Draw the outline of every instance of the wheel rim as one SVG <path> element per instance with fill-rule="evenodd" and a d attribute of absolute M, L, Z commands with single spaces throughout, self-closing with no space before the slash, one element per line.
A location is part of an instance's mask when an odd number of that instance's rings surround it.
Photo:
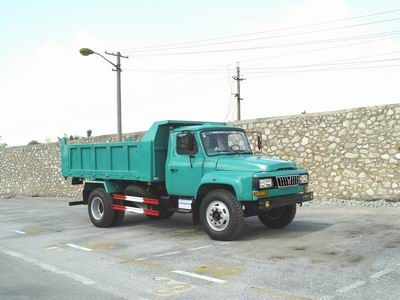
<path fill-rule="evenodd" d="M 206 213 L 207 217 L 207 222 L 208 224 L 213 230 L 218 231 L 222 231 L 226 229 L 228 227 L 230 219 L 230 215 L 229 211 L 227 207 L 223 202 L 219 201 L 213 201 L 208 205 Z"/>
<path fill-rule="evenodd" d="M 103 201 L 100 197 L 96 197 L 92 199 L 91 206 L 91 212 L 94 219 L 98 221 L 101 220 L 104 213 L 104 208 Z"/>

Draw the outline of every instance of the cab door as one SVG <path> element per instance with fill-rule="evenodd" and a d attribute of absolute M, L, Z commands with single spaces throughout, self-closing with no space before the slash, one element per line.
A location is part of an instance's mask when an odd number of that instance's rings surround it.
<path fill-rule="evenodd" d="M 166 169 L 167 192 L 172 195 L 194 197 L 198 186 L 202 177 L 204 156 L 199 150 L 197 138 L 194 132 L 178 132 L 173 134 L 170 146 L 172 146 L 169 152 Z"/>

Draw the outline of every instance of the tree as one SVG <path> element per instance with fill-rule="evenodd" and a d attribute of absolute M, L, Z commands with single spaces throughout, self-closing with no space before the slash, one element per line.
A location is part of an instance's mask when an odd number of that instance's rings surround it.
<path fill-rule="evenodd" d="M 76 135 L 72 135 L 64 134 L 63 137 L 69 140 L 75 140 L 83 138 L 81 137 L 83 136 Z"/>
<path fill-rule="evenodd" d="M 37 145 L 41 143 L 35 140 L 33 140 L 29 142 L 28 145 Z"/>

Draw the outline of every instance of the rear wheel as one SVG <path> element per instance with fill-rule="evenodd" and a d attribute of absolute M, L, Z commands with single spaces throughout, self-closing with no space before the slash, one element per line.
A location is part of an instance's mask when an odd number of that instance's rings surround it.
<path fill-rule="evenodd" d="M 102 188 L 97 188 L 92 191 L 89 196 L 88 201 L 88 212 L 92 223 L 97 227 L 105 228 L 117 225 L 121 223 L 125 212 L 114 211 L 112 205 L 113 207 L 113 200 L 110 194 L 109 194 Z"/>
<path fill-rule="evenodd" d="M 153 198 L 157 198 L 150 191 L 146 189 L 141 186 L 132 184 L 132 185 L 127 186 L 124 192 L 125 195 L 141 197 Z M 166 219 L 174 215 L 174 212 L 170 211 L 165 207 L 162 207 L 161 205 L 157 206 L 157 210 L 159 210 L 160 214 L 161 215 L 157 216 L 147 215 L 148 218 L 153 219 L 159 220 L 160 219 Z"/>
<path fill-rule="evenodd" d="M 258 214 L 259 220 L 267 227 L 274 229 L 280 229 L 285 227 L 290 224 L 293 220 L 296 214 L 296 204 L 292 204 L 294 205 L 290 205 L 272 209 Z"/>
<path fill-rule="evenodd" d="M 200 216 L 202 225 L 209 236 L 213 239 L 226 241 L 235 239 L 240 233 L 242 229 L 244 221 L 244 216 L 242 208 L 240 204 L 237 200 L 234 194 L 230 191 L 222 189 L 218 189 L 208 193 L 201 202 L 200 209 Z"/>

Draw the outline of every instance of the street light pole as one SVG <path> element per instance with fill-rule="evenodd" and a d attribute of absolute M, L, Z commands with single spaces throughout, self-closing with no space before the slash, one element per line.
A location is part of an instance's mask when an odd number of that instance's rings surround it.
<path fill-rule="evenodd" d="M 117 57 L 117 63 L 115 64 L 106 58 L 102 55 L 90 49 L 86 48 L 80 48 L 80 53 L 85 56 L 89 55 L 94 54 L 98 55 L 114 66 L 116 68 L 112 70 L 117 72 L 117 125 L 118 141 L 122 141 L 122 122 L 121 95 L 121 72 L 122 72 L 120 60 L 122 56 L 122 58 L 128 58 L 128 56 L 124 56 L 119 52 L 118 51 L 115 55 L 114 53 L 105 52 L 105 54 L 115 56 Z"/>

